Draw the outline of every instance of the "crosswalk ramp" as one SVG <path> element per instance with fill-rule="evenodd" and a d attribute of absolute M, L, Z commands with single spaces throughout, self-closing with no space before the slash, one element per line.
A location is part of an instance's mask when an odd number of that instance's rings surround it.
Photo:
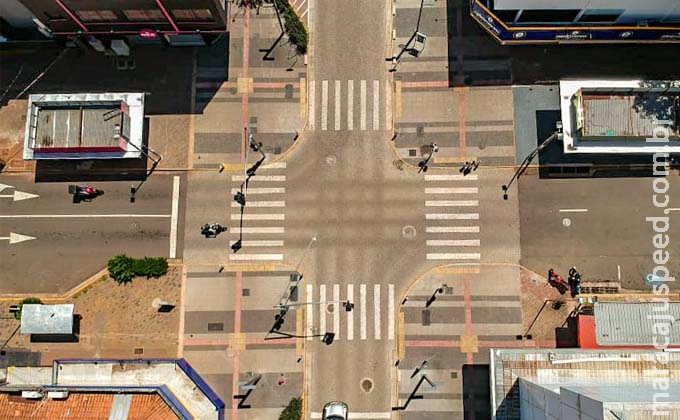
<path fill-rule="evenodd" d="M 392 109 L 393 85 L 387 80 L 311 80 L 307 82 L 308 98 L 308 126 L 310 130 L 333 131 L 375 131 L 388 129 L 392 127 Z"/>
<path fill-rule="evenodd" d="M 233 199 L 230 206 L 229 237 L 230 253 L 228 258 L 232 261 L 239 262 L 284 261 L 283 253 L 285 228 L 286 182 L 286 162 L 277 162 L 258 168 L 257 174 L 249 178 L 246 193 L 246 204 L 244 208 Z M 232 197 L 242 190 L 241 186 L 247 177 L 243 174 L 231 175 L 231 193 Z M 239 241 L 240 249 L 235 253 L 231 247 Z"/>
<path fill-rule="evenodd" d="M 316 287 L 309 283 L 306 288 L 306 333 L 308 341 L 327 332 L 335 333 L 334 340 L 394 340 L 395 332 L 395 291 L 394 284 L 349 284 L 345 285 L 335 284 L 321 284 Z M 354 305 L 351 311 L 346 310 L 347 301 Z"/>
<path fill-rule="evenodd" d="M 479 199 L 478 174 L 470 174 L 466 176 L 460 174 L 430 174 L 425 176 L 425 194 L 426 246 L 427 252 L 426 256 L 428 260 L 459 261 L 457 262 L 477 261 L 481 259 L 479 235 L 480 231 Z"/>

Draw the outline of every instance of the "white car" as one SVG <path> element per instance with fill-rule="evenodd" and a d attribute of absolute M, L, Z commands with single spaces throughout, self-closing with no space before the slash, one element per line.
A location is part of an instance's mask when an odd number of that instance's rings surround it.
<path fill-rule="evenodd" d="M 324 406 L 323 411 L 322 420 L 347 420 L 348 413 L 348 409 L 347 405 L 343 402 L 336 402 L 329 402 Z"/>

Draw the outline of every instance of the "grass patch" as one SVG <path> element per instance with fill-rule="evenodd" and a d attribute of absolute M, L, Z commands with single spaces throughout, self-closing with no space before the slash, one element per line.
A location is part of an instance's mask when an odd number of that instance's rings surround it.
<path fill-rule="evenodd" d="M 302 415 L 302 398 L 294 398 L 290 400 L 287 406 L 279 416 L 279 420 L 300 420 Z"/>

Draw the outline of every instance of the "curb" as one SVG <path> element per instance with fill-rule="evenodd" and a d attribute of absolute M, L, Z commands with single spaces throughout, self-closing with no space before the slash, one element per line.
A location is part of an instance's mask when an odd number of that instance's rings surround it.
<path fill-rule="evenodd" d="M 36 297 L 45 302 L 57 302 L 66 300 L 73 297 L 74 295 L 91 286 L 105 276 L 108 276 L 108 269 L 104 268 L 81 283 L 61 294 L 54 293 L 30 294 L 6 294 L 0 295 L 0 302 L 5 301 L 14 301 L 29 297 Z"/>

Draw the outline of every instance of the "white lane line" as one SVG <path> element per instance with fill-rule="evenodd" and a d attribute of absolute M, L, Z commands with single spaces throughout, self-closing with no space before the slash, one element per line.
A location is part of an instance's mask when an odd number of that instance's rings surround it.
<path fill-rule="evenodd" d="M 379 130 L 379 120 L 380 114 L 379 109 L 380 109 L 379 105 L 380 105 L 379 99 L 380 93 L 380 84 L 379 80 L 373 80 L 373 95 L 374 93 L 373 102 L 373 130 L 375 131 Z"/>
<path fill-rule="evenodd" d="M 367 340 L 366 327 L 366 285 L 361 283 L 360 288 L 360 340 Z"/>
<path fill-rule="evenodd" d="M 243 220 L 275 220 L 279 221 L 281 220 L 285 220 L 285 214 L 242 214 L 244 215 L 238 214 L 231 214 L 231 220 L 239 220 L 243 217 Z"/>
<path fill-rule="evenodd" d="M 321 125 L 321 130 L 327 130 L 328 108 L 328 80 L 322 80 L 322 102 Z"/>
<path fill-rule="evenodd" d="M 312 340 L 313 330 L 313 321 L 314 305 L 310 305 L 313 301 L 313 284 L 307 284 L 306 303 L 307 303 L 306 307 L 307 329 L 307 341 Z"/>
<path fill-rule="evenodd" d="M 21 214 L 17 215 L 0 215 L 0 218 L 12 219 L 25 218 L 97 218 L 171 218 L 172 214 Z"/>
<path fill-rule="evenodd" d="M 388 340 L 394 340 L 394 326 L 395 319 L 394 296 L 394 284 L 389 284 L 388 287 Z"/>
<path fill-rule="evenodd" d="M 381 305 L 380 296 L 380 284 L 375 284 L 374 287 L 374 336 L 377 341 L 381 338 L 381 312 L 380 303 Z"/>
<path fill-rule="evenodd" d="M 392 126 L 392 86 L 390 82 L 386 80 L 385 85 L 385 104 L 386 114 L 385 125 L 386 129 L 390 129 Z"/>
<path fill-rule="evenodd" d="M 335 80 L 335 116 L 334 127 L 336 131 L 340 131 L 341 123 L 340 119 L 341 117 L 341 88 L 340 84 L 341 84 L 340 80 Z"/>
<path fill-rule="evenodd" d="M 349 415 L 350 419 L 377 420 L 386 419 L 391 419 L 391 412 L 356 412 L 352 411 Z M 322 419 L 322 413 L 318 412 L 311 412 L 311 419 Z"/>
<path fill-rule="evenodd" d="M 471 240 L 427 240 L 426 243 L 427 246 L 480 246 L 480 239 L 473 239 Z"/>
<path fill-rule="evenodd" d="M 426 220 L 475 220 L 479 219 L 479 213 L 458 213 L 454 214 L 436 213 L 427 213 L 426 216 Z"/>
<path fill-rule="evenodd" d="M 621 269 L 620 265 L 617 265 L 617 277 L 620 282 L 621 279 Z"/>
<path fill-rule="evenodd" d="M 319 334 L 323 335 L 327 332 L 326 325 L 326 285 L 319 285 L 319 291 L 320 295 L 319 298 Z"/>
<path fill-rule="evenodd" d="M 353 106 L 354 84 L 354 80 L 348 80 L 347 109 L 347 122 L 348 130 L 353 130 Z"/>
<path fill-rule="evenodd" d="M 257 194 L 280 194 L 285 193 L 285 188 L 262 188 L 248 187 L 247 191 L 248 195 Z M 231 193 L 235 194 L 240 191 L 240 188 L 232 188 Z"/>
<path fill-rule="evenodd" d="M 278 247 L 284 245 L 284 240 L 246 240 L 241 242 L 241 247 Z M 230 241 L 230 246 L 234 244 L 234 243 L 238 241 Z"/>
<path fill-rule="evenodd" d="M 478 175 L 474 174 L 469 175 L 465 176 L 455 174 L 457 175 L 425 175 L 425 181 L 458 181 L 463 180 L 474 181 L 478 180 Z"/>
<path fill-rule="evenodd" d="M 275 162 L 271 163 L 265 164 L 262 166 L 262 169 L 284 169 L 287 167 L 287 163 L 285 162 Z"/>
<path fill-rule="evenodd" d="M 478 200 L 434 200 L 430 201 L 426 201 L 425 204 L 426 207 L 465 207 L 478 206 L 479 204 Z M 239 206 L 239 203 L 232 202 L 232 206 Z"/>
<path fill-rule="evenodd" d="M 668 208 L 663 211 L 667 214 L 666 212 L 675 211 L 680 211 L 680 208 Z"/>
<path fill-rule="evenodd" d="M 559 213 L 578 212 L 588 212 L 588 209 L 559 209 Z"/>
<path fill-rule="evenodd" d="M 360 130 L 366 130 L 366 80 L 361 80 L 360 83 Z"/>
<path fill-rule="evenodd" d="M 479 260 L 481 257 L 480 253 L 427 253 L 427 260 L 468 260 L 472 259 Z"/>
<path fill-rule="evenodd" d="M 239 261 L 255 261 L 272 260 L 279 261 L 283 260 L 283 254 L 230 254 L 229 257 L 230 260 Z"/>
<path fill-rule="evenodd" d="M 351 312 L 347 312 L 347 340 L 353 340 L 354 334 L 354 324 L 353 326 L 354 311 L 349 311 Z M 352 303 L 354 303 L 354 284 L 347 284 L 347 299 Z"/>
<path fill-rule="evenodd" d="M 478 187 L 468 187 L 466 188 L 425 188 L 425 193 L 428 194 L 478 194 Z"/>
<path fill-rule="evenodd" d="M 286 180 L 286 175 L 271 175 L 267 176 L 263 175 L 257 175 L 250 177 L 249 182 L 282 182 Z M 245 175 L 232 175 L 232 182 L 243 182 L 245 179 Z M 251 194 L 251 189 L 248 187 L 248 194 Z"/>
<path fill-rule="evenodd" d="M 173 259 L 176 258 L 177 241 L 178 223 L 179 204 L 178 200 L 179 200 L 180 176 L 174 176 L 173 181 L 172 205 L 171 216 L 170 235 L 169 254 L 169 258 Z"/>
<path fill-rule="evenodd" d="M 335 334 L 335 338 L 338 339 L 340 338 L 340 317 L 339 319 L 340 312 L 339 307 L 341 306 L 337 303 L 340 299 L 340 284 L 333 284 L 333 299 L 336 303 L 333 303 L 333 331 Z"/>
<path fill-rule="evenodd" d="M 441 227 L 427 226 L 426 229 L 426 233 L 479 233 L 480 229 L 479 226 L 457 226 Z"/>
<path fill-rule="evenodd" d="M 310 130 L 315 130 L 315 81 L 310 79 L 307 83 L 308 95 L 308 122 Z"/>
<path fill-rule="evenodd" d="M 246 227 L 242 228 L 238 227 L 233 227 L 235 228 L 231 228 L 229 232 L 234 234 L 245 233 L 271 234 L 284 234 L 284 227 Z"/>
<path fill-rule="evenodd" d="M 246 207 L 254 208 L 252 207 L 266 208 L 285 207 L 285 201 L 246 201 Z M 240 207 L 240 204 L 233 201 L 231 203 L 231 207 Z M 247 192 L 250 193 L 250 190 Z"/>

